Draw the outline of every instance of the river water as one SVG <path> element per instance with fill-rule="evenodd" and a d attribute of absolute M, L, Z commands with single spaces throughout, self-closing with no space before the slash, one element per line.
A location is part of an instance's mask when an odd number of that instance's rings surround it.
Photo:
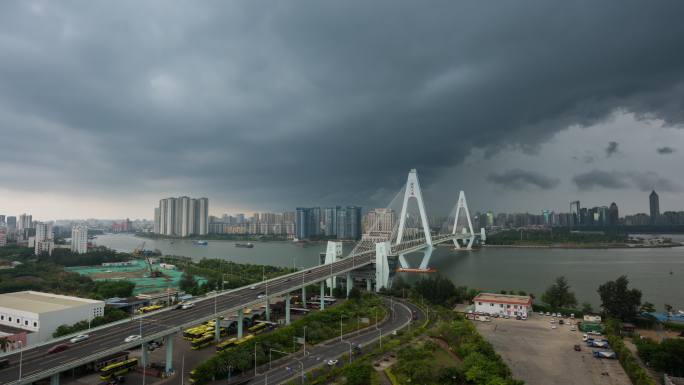
<path fill-rule="evenodd" d="M 579 302 L 589 302 L 597 309 L 600 300 L 596 291 L 600 284 L 624 274 L 628 276 L 631 286 L 643 291 L 642 301 L 653 302 L 661 312 L 665 303 L 672 305 L 677 309 L 684 309 L 684 247 L 643 249 L 559 249 L 537 248 L 486 248 L 470 251 L 460 251 L 445 247 L 438 247 L 433 254 L 430 265 L 449 278 L 456 284 L 486 290 L 523 290 L 538 297 L 560 274 L 566 277 Z M 325 243 L 315 243 L 302 246 L 291 242 L 254 242 L 255 248 L 236 248 L 233 241 L 209 241 L 207 246 L 194 246 L 190 240 L 153 240 L 140 238 L 130 235 L 107 235 L 99 235 L 94 243 L 120 251 L 130 252 L 145 240 L 147 249 L 158 249 L 165 255 L 187 256 L 194 259 L 209 258 L 221 258 L 241 263 L 265 264 L 269 265 L 307 267 L 317 264 L 319 252 L 325 252 Z M 421 256 L 410 256 L 411 266 L 417 266 Z M 345 254 L 353 245 L 345 242 Z M 409 279 L 417 276 L 413 274 Z"/>

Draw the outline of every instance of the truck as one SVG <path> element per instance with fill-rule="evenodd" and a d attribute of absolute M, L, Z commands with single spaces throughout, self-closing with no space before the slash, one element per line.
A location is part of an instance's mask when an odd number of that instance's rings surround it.
<path fill-rule="evenodd" d="M 593 356 L 596 358 L 615 359 L 616 359 L 616 354 L 614 351 L 610 350 L 596 350 L 594 351 L 593 352 Z"/>

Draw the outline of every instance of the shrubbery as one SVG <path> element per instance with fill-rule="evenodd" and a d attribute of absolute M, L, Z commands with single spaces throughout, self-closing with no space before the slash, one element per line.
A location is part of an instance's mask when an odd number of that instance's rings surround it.
<path fill-rule="evenodd" d="M 105 308 L 104 316 L 95 317 L 90 323 L 90 327 L 92 328 L 127 318 L 129 315 L 125 311 L 114 308 Z M 60 325 L 52 335 L 55 338 L 75 333 L 88 329 L 89 325 L 88 320 L 84 321 L 81 321 L 72 325 Z"/>
<path fill-rule="evenodd" d="M 635 338 L 634 342 L 637 347 L 640 358 L 656 370 L 677 377 L 684 377 L 684 340 L 680 339 L 666 339 L 659 343 L 647 338 L 645 339 Z"/>
<path fill-rule="evenodd" d="M 632 354 L 630 350 L 625 345 L 621 338 L 615 335 L 610 335 L 607 337 L 611 346 L 616 353 L 622 366 L 634 385 L 655 385 L 656 383 L 640 365 L 636 358 Z"/>

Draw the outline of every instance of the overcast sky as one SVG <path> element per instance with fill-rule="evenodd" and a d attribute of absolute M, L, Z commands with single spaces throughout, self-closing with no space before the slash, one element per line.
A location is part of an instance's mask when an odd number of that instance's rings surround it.
<path fill-rule="evenodd" d="M 662 210 L 684 209 L 684 37 L 684 2 L 604 1 L 370 1 L 247 1 L 184 2 L 127 1 L 6 1 L 0 2 L 0 214 L 32 213 L 38 219 L 93 217 L 110 218 L 150 218 L 159 198 L 175 195 L 208 196 L 212 214 L 291 209 L 299 205 L 355 204 L 382 207 L 396 194 L 410 168 L 418 168 L 430 210 L 447 212 L 463 188 L 473 209 L 508 211 L 565 210 L 574 198 L 589 206 L 617 203 L 623 213 L 646 211 L 650 189 L 660 192 Z"/>

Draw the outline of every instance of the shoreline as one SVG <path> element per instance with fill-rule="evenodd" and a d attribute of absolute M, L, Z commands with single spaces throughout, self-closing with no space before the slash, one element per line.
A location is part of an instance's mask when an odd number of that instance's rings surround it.
<path fill-rule="evenodd" d="M 592 245 L 572 244 L 560 244 L 538 245 L 531 244 L 515 245 L 494 245 L 486 244 L 482 247 L 489 248 L 531 248 L 554 249 L 648 249 L 669 248 L 682 247 L 684 244 L 680 243 L 671 243 L 673 244 L 655 245 L 639 245 L 617 244 L 614 245 L 610 244 L 596 244 Z"/>

